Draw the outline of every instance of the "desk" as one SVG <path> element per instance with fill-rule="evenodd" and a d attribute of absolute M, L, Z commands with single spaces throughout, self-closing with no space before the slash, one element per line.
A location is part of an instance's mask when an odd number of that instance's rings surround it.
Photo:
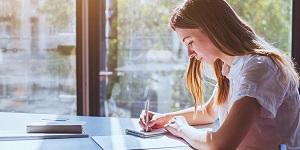
<path fill-rule="evenodd" d="M 86 131 L 90 137 L 84 138 L 53 139 L 33 140 L 7 141 L 0 141 L 0 149 L 7 150 L 69 150 L 100 150 L 101 148 L 90 138 L 92 136 L 99 136 L 120 135 L 124 135 L 125 128 L 132 128 L 138 126 L 138 119 L 128 118 L 112 118 L 102 117 L 80 116 L 67 116 L 59 115 L 39 114 L 17 113 L 12 113 L 0 112 L 0 131 L 26 131 L 26 125 L 33 122 L 40 121 L 43 119 L 60 117 L 67 118 L 71 121 L 86 121 L 85 127 Z M 177 148 L 168 148 L 172 150 Z M 184 148 L 187 149 L 192 149 L 190 148 Z"/>

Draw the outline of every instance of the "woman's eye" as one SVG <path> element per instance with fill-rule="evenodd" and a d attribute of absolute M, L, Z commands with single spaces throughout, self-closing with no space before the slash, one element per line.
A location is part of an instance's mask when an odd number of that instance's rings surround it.
<path fill-rule="evenodd" d="M 188 43 L 188 46 L 192 45 L 193 41 L 192 41 Z"/>

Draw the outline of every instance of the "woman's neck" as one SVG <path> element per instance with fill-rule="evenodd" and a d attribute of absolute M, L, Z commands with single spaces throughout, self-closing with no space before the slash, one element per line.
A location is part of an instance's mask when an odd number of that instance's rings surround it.
<path fill-rule="evenodd" d="M 223 55 L 222 59 L 221 57 L 220 59 L 225 63 L 231 67 L 234 57 L 235 56 Z"/>

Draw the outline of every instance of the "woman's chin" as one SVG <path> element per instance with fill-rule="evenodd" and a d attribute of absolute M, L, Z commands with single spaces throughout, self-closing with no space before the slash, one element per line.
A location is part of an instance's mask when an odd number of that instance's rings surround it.
<path fill-rule="evenodd" d="M 200 61 L 207 64 L 212 65 L 214 64 L 214 61 L 212 61 L 204 59 L 199 59 L 199 61 Z"/>

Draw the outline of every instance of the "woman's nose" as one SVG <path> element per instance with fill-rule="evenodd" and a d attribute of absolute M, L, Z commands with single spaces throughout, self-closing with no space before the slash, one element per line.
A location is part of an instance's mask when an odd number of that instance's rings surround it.
<path fill-rule="evenodd" d="M 196 56 L 196 55 L 195 51 L 194 51 L 190 49 L 189 48 L 188 53 L 189 58 L 192 58 Z"/>

